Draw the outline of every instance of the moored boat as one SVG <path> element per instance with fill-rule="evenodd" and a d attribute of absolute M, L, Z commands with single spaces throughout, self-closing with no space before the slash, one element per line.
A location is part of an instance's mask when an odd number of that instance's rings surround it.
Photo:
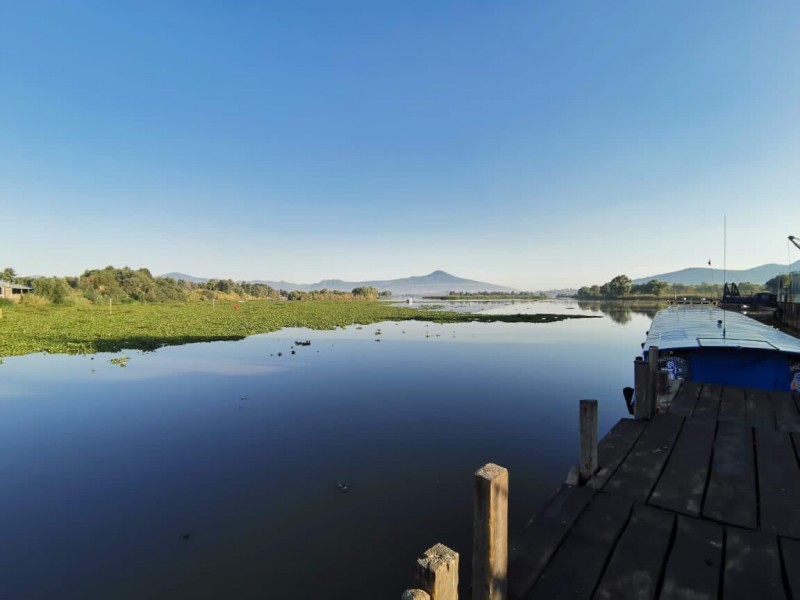
<path fill-rule="evenodd" d="M 658 347 L 659 370 L 668 374 L 669 379 L 779 391 L 800 390 L 800 339 L 787 334 L 741 314 L 710 306 L 673 306 L 657 312 L 643 345 L 643 356 L 647 361 L 650 348 Z"/>

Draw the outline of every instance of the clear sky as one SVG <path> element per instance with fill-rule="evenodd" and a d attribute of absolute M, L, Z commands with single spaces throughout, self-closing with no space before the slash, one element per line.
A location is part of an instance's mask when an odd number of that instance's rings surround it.
<path fill-rule="evenodd" d="M 11 266 L 22 274 L 65 275 L 107 265 L 149 267 L 154 274 L 179 271 L 199 276 L 315 282 L 323 278 L 386 279 L 444 270 L 460 276 L 532 290 L 602 283 L 622 272 L 634 277 L 723 261 L 723 215 L 727 215 L 727 264 L 730 269 L 789 260 L 788 234 L 800 235 L 800 2 L 671 2 L 439 1 L 212 2 L 208 1 L 64 2 L 0 2 L 0 267 Z"/>

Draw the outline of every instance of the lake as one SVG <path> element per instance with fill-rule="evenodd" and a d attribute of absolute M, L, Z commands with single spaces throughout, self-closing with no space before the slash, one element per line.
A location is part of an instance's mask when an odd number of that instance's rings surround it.
<path fill-rule="evenodd" d="M 608 311 L 567 301 L 512 303 L 458 304 L 458 310 L 592 314 L 602 317 L 549 323 L 385 323 L 327 331 L 287 329 L 242 340 L 89 356 L 33 355 L 6 359 L 0 367 L 0 526 L 4 548 L 0 560 L 0 587 L 3 598 L 256 598 L 397 599 L 410 584 L 416 557 L 438 541 L 461 553 L 460 579 L 469 584 L 473 471 L 490 461 L 510 470 L 510 530 L 511 538 L 556 489 L 578 459 L 578 400 L 596 397 L 600 402 L 600 435 L 626 414 L 621 389 L 633 382 L 633 364 L 653 312 Z M 295 346 L 295 340 L 310 340 L 309 346 Z"/>

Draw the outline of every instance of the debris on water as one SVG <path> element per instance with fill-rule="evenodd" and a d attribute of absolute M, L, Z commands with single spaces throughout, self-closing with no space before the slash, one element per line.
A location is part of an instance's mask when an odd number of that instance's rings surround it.
<path fill-rule="evenodd" d="M 191 534 L 188 532 L 184 532 L 181 536 L 182 539 L 184 540 L 188 540 L 191 538 Z"/>
<path fill-rule="evenodd" d="M 379 329 L 378 329 L 374 332 L 374 336 L 375 335 L 377 336 L 382 334 L 381 330 Z"/>
<path fill-rule="evenodd" d="M 296 351 L 295 350 L 291 350 L 291 354 L 294 355 L 296 354 Z"/>
<path fill-rule="evenodd" d="M 300 346 L 309 346 L 311 345 L 311 341 L 309 340 L 306 340 L 302 341 L 295 341 L 295 345 Z"/>
<path fill-rule="evenodd" d="M 249 397 L 247 396 L 244 396 L 240 397 L 241 402 L 242 401 L 246 401 L 249 400 Z"/>
<path fill-rule="evenodd" d="M 277 355 L 277 357 L 282 357 L 282 352 L 278 352 Z"/>
<path fill-rule="evenodd" d="M 350 488 L 349 484 L 342 482 L 337 481 L 336 484 L 340 492 L 344 493 L 348 492 Z"/>
<path fill-rule="evenodd" d="M 117 358 L 110 359 L 110 363 L 116 365 L 117 365 L 123 368 L 127 366 L 127 363 L 130 357 L 124 356 L 121 357 L 117 357 Z"/>

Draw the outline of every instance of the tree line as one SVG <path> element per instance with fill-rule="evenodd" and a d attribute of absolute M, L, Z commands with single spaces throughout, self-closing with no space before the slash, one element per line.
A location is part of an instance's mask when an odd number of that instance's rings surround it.
<path fill-rule="evenodd" d="M 277 290 L 270 285 L 225 279 L 213 279 L 198 283 L 167 277 L 154 277 L 147 268 L 133 269 L 128 267 L 118 268 L 108 266 L 102 269 L 88 269 L 79 276 L 57 277 L 41 277 L 19 276 L 13 268 L 8 267 L 0 271 L 0 280 L 32 287 L 34 299 L 60 304 L 70 300 L 84 300 L 94 304 L 112 302 L 159 302 L 182 301 L 243 300 L 269 299 L 274 300 L 374 300 L 380 297 L 391 297 L 391 292 L 379 292 L 376 288 L 367 286 L 355 288 L 350 293 L 324 289 L 310 292 Z"/>
<path fill-rule="evenodd" d="M 584 286 L 579 288 L 575 296 L 582 299 L 615 299 L 627 297 L 639 297 L 643 296 L 666 297 L 677 295 L 690 296 L 721 297 L 723 293 L 723 285 L 703 283 L 697 284 L 690 284 L 670 283 L 654 279 L 642 284 L 634 284 L 627 275 L 618 275 L 608 282 L 601 285 Z M 788 287 L 789 275 L 779 275 L 767 281 L 764 285 L 748 282 L 737 283 L 741 295 L 748 295 L 763 291 L 777 292 L 779 287 Z"/>

